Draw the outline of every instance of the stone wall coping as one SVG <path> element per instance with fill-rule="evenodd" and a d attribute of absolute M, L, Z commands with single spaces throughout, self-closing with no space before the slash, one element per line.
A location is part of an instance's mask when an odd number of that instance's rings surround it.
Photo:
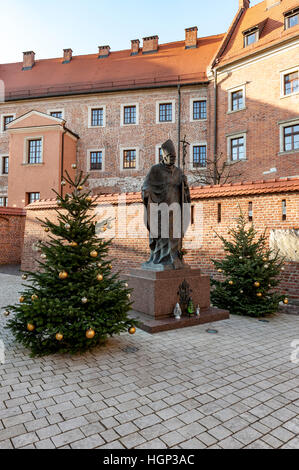
<path fill-rule="evenodd" d="M 23 216 L 26 216 L 26 210 L 22 208 L 8 207 L 0 207 L 0 216 L 3 215 Z"/>

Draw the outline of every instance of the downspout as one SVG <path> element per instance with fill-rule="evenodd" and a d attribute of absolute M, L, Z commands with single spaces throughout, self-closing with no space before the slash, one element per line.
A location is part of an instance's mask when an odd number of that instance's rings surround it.
<path fill-rule="evenodd" d="M 218 103 L 217 82 L 217 69 L 215 69 L 214 72 L 214 155 L 213 162 L 214 166 L 213 173 L 213 180 L 214 184 L 217 184 L 217 150 L 218 140 L 217 136 L 218 128 L 217 122 L 218 112 Z"/>
<path fill-rule="evenodd" d="M 180 83 L 178 83 L 178 88 L 177 86 L 178 92 L 178 125 L 177 129 L 178 141 L 178 148 L 177 152 L 178 166 L 180 169 L 180 149 L 181 131 L 181 94 Z"/>
<path fill-rule="evenodd" d="M 59 183 L 60 185 L 60 194 L 62 198 L 63 196 L 63 185 L 62 187 L 61 183 L 63 179 L 64 163 L 64 138 L 66 131 L 64 128 L 62 135 L 62 140 L 61 157 L 61 178 Z"/>

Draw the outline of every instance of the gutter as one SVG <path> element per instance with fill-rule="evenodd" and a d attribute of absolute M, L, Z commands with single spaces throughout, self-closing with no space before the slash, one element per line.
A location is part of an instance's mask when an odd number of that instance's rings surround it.
<path fill-rule="evenodd" d="M 178 137 L 177 135 L 178 141 L 178 149 L 177 153 L 178 161 L 178 166 L 180 169 L 180 149 L 181 131 L 181 97 L 180 82 L 177 86 L 178 92 L 178 122 L 177 131 Z"/>
<path fill-rule="evenodd" d="M 218 130 L 217 126 L 218 120 L 217 122 L 218 114 L 218 99 L 217 78 L 217 69 L 214 69 L 214 154 L 213 161 L 214 165 L 213 172 L 213 178 L 214 184 L 217 184 L 217 176 L 216 172 L 217 168 L 217 147 L 218 143 L 217 134 Z"/>
<path fill-rule="evenodd" d="M 62 187 L 61 183 L 63 179 L 64 163 L 64 138 L 67 131 L 65 128 L 62 134 L 62 140 L 61 157 L 61 177 L 59 182 L 60 186 L 60 194 L 62 198 L 63 196 L 63 185 Z"/>

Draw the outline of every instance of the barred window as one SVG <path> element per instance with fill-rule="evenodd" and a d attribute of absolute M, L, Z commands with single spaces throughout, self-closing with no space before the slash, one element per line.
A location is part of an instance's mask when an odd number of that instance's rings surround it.
<path fill-rule="evenodd" d="M 136 150 L 124 150 L 123 153 L 123 168 L 126 169 L 136 168 Z"/>
<path fill-rule="evenodd" d="M 193 146 L 193 167 L 196 168 L 202 168 L 206 167 L 207 151 L 206 145 L 197 145 Z"/>
<path fill-rule="evenodd" d="M 28 193 L 28 202 L 29 204 L 34 202 L 40 199 L 40 193 L 38 192 L 32 192 Z"/>
<path fill-rule="evenodd" d="M 90 169 L 93 170 L 102 170 L 102 151 L 94 151 L 90 152 Z"/>
<path fill-rule="evenodd" d="M 103 126 L 103 108 L 100 108 L 96 109 L 92 109 L 91 112 L 91 126 Z"/>
<path fill-rule="evenodd" d="M 62 111 L 54 111 L 49 114 L 53 117 L 62 119 Z"/>
<path fill-rule="evenodd" d="M 159 104 L 159 121 L 162 122 L 171 122 L 172 120 L 172 103 L 165 103 L 163 104 Z"/>
<path fill-rule="evenodd" d="M 42 142 L 41 138 L 36 140 L 29 140 L 28 143 L 28 163 L 31 164 L 41 163 L 42 147 Z"/>
<path fill-rule="evenodd" d="M 193 120 L 207 119 L 207 109 L 206 102 L 205 100 L 202 100 L 198 101 L 194 101 L 193 104 Z"/>
<path fill-rule="evenodd" d="M 244 137 L 239 137 L 237 138 L 232 138 L 231 141 L 231 160 L 234 161 L 240 160 L 245 158 L 245 144 Z"/>
<path fill-rule="evenodd" d="M 7 207 L 8 203 L 8 198 L 5 196 L 0 196 L 0 207 Z"/>
<path fill-rule="evenodd" d="M 125 106 L 124 109 L 124 124 L 136 124 L 136 106 Z"/>
<path fill-rule="evenodd" d="M 294 93 L 299 91 L 299 75 L 298 71 L 295 71 L 295 72 L 284 75 L 284 94 L 287 95 Z"/>
<path fill-rule="evenodd" d="M 4 116 L 3 126 L 4 132 L 7 128 L 8 124 L 14 120 L 14 116 Z"/>
<path fill-rule="evenodd" d="M 296 125 L 284 127 L 284 151 L 286 151 L 299 150 L 299 124 L 296 124 Z"/>
<path fill-rule="evenodd" d="M 239 91 L 232 92 L 231 97 L 231 104 L 232 108 L 231 110 L 233 111 L 241 109 L 244 107 L 243 95 L 243 91 L 241 90 L 237 90 Z"/>
<path fill-rule="evenodd" d="M 3 157 L 2 164 L 2 174 L 8 174 L 8 157 Z"/>

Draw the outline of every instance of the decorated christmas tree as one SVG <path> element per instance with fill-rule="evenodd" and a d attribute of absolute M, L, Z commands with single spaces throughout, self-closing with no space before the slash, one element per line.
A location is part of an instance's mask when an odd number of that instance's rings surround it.
<path fill-rule="evenodd" d="M 104 342 L 107 337 L 128 330 L 132 335 L 135 331 L 136 322 L 126 316 L 131 307 L 130 290 L 125 282 L 119 278 L 119 273 L 112 274 L 112 265 L 107 256 L 111 240 L 96 235 L 110 229 L 110 220 L 96 221 L 90 210 L 93 202 L 90 192 L 83 190 L 87 177 L 82 179 L 82 173 L 73 181 L 67 172 L 65 179 L 70 185 L 73 192 L 63 197 L 57 193 L 58 215 L 57 223 L 47 220 L 41 222 L 47 235 L 48 241 L 39 243 L 41 255 L 37 272 L 24 272 L 22 278 L 28 281 L 17 305 L 11 305 L 6 308 L 5 316 L 15 313 L 6 326 L 11 329 L 18 342 L 31 349 L 32 355 L 44 355 L 59 352 L 67 352 L 71 353 L 82 352 Z M 67 184 L 63 180 L 62 185 Z"/>
<path fill-rule="evenodd" d="M 231 237 L 231 241 L 226 240 L 223 236 L 219 236 L 223 243 L 224 250 L 227 255 L 220 261 L 212 260 L 217 270 L 225 279 L 221 280 L 212 279 L 212 284 L 214 288 L 211 293 L 211 299 L 214 306 L 229 310 L 231 314 L 246 315 L 248 316 L 259 317 L 276 312 L 281 301 L 288 304 L 288 299 L 283 295 L 272 290 L 279 285 L 278 276 L 282 268 L 283 260 L 279 258 L 279 255 L 267 247 L 265 232 L 259 236 L 254 228 L 253 223 L 247 228 L 247 222 L 242 212 L 237 221 L 237 228 L 229 231 Z"/>

